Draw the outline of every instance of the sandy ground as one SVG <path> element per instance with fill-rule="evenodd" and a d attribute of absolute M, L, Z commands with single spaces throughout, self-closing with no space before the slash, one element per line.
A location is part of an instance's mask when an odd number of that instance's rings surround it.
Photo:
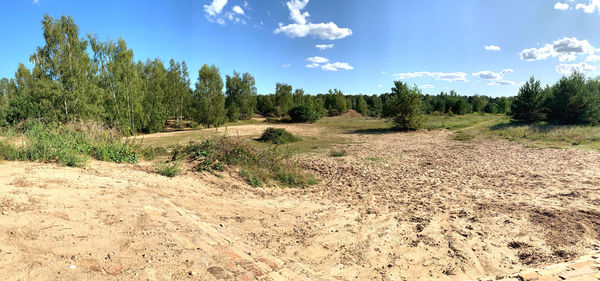
<path fill-rule="evenodd" d="M 340 146 L 348 151 L 348 156 L 337 158 L 321 155 L 303 155 L 298 163 L 322 180 L 319 184 L 306 189 L 253 188 L 225 173 L 221 178 L 208 175 L 187 174 L 171 179 L 150 173 L 151 164 L 127 165 L 92 162 L 84 169 L 60 167 L 48 164 L 13 162 L 0 163 L 0 272 L 4 280 L 433 280 L 466 280 L 484 276 L 504 275 L 538 265 L 565 261 L 578 256 L 600 251 L 600 153 L 575 150 L 533 149 L 499 140 L 478 139 L 468 142 L 452 140 L 451 132 L 439 131 L 411 133 L 346 134 L 353 144 Z"/>

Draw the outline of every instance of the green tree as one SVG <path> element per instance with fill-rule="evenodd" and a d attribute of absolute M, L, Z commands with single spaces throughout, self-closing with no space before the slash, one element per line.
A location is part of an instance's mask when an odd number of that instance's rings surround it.
<path fill-rule="evenodd" d="M 577 123 L 592 123 L 600 121 L 600 93 L 598 92 L 597 81 L 587 81 L 583 74 L 576 72 L 568 77 L 562 77 L 552 88 L 552 92 L 553 96 L 550 103 L 551 110 L 550 117 L 555 122 L 572 124 Z"/>
<path fill-rule="evenodd" d="M 519 92 L 512 104 L 511 109 L 511 115 L 513 120 L 517 122 L 531 123 L 536 121 L 543 120 L 546 116 L 544 105 L 545 100 L 539 79 L 538 81 L 532 76 L 519 90 Z"/>
<path fill-rule="evenodd" d="M 411 89 L 404 83 L 400 81 L 394 81 L 395 86 L 391 90 L 392 92 L 390 98 L 386 101 L 386 105 L 383 117 L 390 118 L 394 128 L 400 130 L 416 130 L 422 127 L 423 120 L 422 97 L 420 90 L 416 86 Z"/>
<path fill-rule="evenodd" d="M 248 73 L 241 75 L 236 71 L 232 76 L 226 75 L 226 103 L 227 113 L 229 120 L 234 121 L 241 119 L 248 119 L 252 118 L 256 104 L 256 96 L 257 96 L 254 77 Z"/>
<path fill-rule="evenodd" d="M 47 94 L 44 98 L 49 99 L 52 104 L 52 112 L 45 113 L 64 121 L 72 120 L 76 118 L 87 118 L 91 116 L 96 108 L 89 102 L 90 98 L 87 88 L 90 80 L 86 78 L 90 71 L 90 59 L 86 51 L 87 47 L 87 41 L 79 37 L 79 28 L 71 17 L 63 16 L 56 21 L 50 15 L 45 15 L 42 23 L 45 45 L 37 49 L 30 59 L 35 64 L 32 75 L 41 83 L 35 88 L 37 92 L 41 91 Z"/>
<path fill-rule="evenodd" d="M 292 88 L 290 85 L 282 83 L 277 83 L 275 93 L 275 104 L 276 110 L 275 108 L 276 113 L 280 116 L 287 114 L 289 110 L 294 104 L 292 93 Z"/>
<path fill-rule="evenodd" d="M 368 113 L 368 107 L 367 103 L 363 97 L 361 95 L 358 100 L 357 106 L 356 107 L 356 111 L 364 115 L 367 115 Z"/>
<path fill-rule="evenodd" d="M 471 97 L 471 99 L 472 111 L 475 112 L 483 113 L 488 103 L 488 98 L 484 96 L 479 95 L 475 95 Z"/>
<path fill-rule="evenodd" d="M 199 123 L 210 128 L 211 125 L 217 127 L 223 124 L 226 120 L 225 101 L 225 97 L 223 94 L 223 81 L 220 75 L 219 69 L 213 65 L 209 67 L 208 65 L 204 64 L 198 74 L 198 79 L 195 85 L 195 90 L 193 95 L 195 107 L 194 120 Z"/>

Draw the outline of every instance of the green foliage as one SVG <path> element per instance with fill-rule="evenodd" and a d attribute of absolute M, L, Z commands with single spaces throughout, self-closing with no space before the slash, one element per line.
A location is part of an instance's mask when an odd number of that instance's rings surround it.
<path fill-rule="evenodd" d="M 294 102 L 292 94 L 292 88 L 290 85 L 282 83 L 277 83 L 276 85 L 275 98 L 275 106 L 279 108 L 278 109 L 277 111 L 281 114 L 282 113 L 287 113 L 292 106 L 293 106 Z"/>
<path fill-rule="evenodd" d="M 317 111 L 313 104 L 302 104 L 294 107 L 289 110 L 288 114 L 290 117 L 292 122 L 301 123 L 306 123 L 304 122 L 312 123 L 316 122 L 321 116 Z"/>
<path fill-rule="evenodd" d="M 283 144 L 293 142 L 301 140 L 286 130 L 282 128 L 278 128 L 268 127 L 262 134 L 260 138 L 258 140 L 263 142 L 267 142 L 275 144 Z"/>
<path fill-rule="evenodd" d="M 468 141 L 473 139 L 476 137 L 472 134 L 467 132 L 462 131 L 458 131 L 460 132 L 455 133 L 453 137 L 454 140 L 464 141 Z"/>
<path fill-rule="evenodd" d="M 544 105 L 546 97 L 545 97 L 539 81 L 532 76 L 519 90 L 517 97 L 513 101 L 511 109 L 511 115 L 514 121 L 526 123 L 531 123 L 536 121 L 543 120 L 546 116 Z"/>
<path fill-rule="evenodd" d="M 423 113 L 420 90 L 416 86 L 411 89 L 404 83 L 396 80 L 394 88 L 392 88 L 392 94 L 386 102 L 386 104 L 383 117 L 390 118 L 394 128 L 398 130 L 416 130 L 422 127 L 423 121 Z"/>
<path fill-rule="evenodd" d="M 161 175 L 169 177 L 174 177 L 180 174 L 181 172 L 181 166 L 180 162 L 176 161 L 168 163 L 157 163 L 155 166 L 156 173 L 160 174 Z"/>
<path fill-rule="evenodd" d="M 218 68 L 213 65 L 210 67 L 204 64 L 199 72 L 198 80 L 196 83 L 196 88 L 193 95 L 194 103 L 194 112 L 193 117 L 195 121 L 209 128 L 212 126 L 217 127 L 225 123 L 226 119 L 225 102 L 225 97 L 222 92 L 223 84 Z"/>
<path fill-rule="evenodd" d="M 232 76 L 226 75 L 226 100 L 225 104 L 228 109 L 228 116 L 230 121 L 245 120 L 249 119 L 253 116 L 256 105 L 256 96 L 257 96 L 254 77 L 248 73 L 241 74 L 235 71 Z"/>
<path fill-rule="evenodd" d="M 559 123 L 571 124 L 584 123 L 596 123 L 600 121 L 600 85 L 597 81 L 591 80 L 587 80 L 583 74 L 576 72 L 568 77 L 562 77 L 552 88 L 552 95 L 550 103 L 550 114 L 549 118 L 553 121 Z"/>

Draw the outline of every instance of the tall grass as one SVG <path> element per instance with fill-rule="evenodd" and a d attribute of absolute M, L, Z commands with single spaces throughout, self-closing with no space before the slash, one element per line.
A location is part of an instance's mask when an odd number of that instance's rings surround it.
<path fill-rule="evenodd" d="M 49 162 L 55 162 L 67 166 L 79 167 L 84 165 L 90 157 L 103 161 L 122 163 L 134 163 L 138 162 L 137 153 L 137 146 L 131 141 L 127 140 L 123 141 L 119 135 L 109 130 L 90 123 L 72 123 L 65 125 L 49 125 L 34 121 L 30 121 L 21 126 L 20 133 L 9 136 L 5 135 L 3 140 L 0 140 L 0 159 L 9 160 L 15 160 Z M 20 146 L 18 140 L 21 139 Z"/>

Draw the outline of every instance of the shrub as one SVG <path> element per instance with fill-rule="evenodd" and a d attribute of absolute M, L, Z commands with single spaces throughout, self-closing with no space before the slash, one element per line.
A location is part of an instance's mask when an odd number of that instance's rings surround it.
<path fill-rule="evenodd" d="M 282 128 L 277 128 L 269 127 L 264 131 L 259 140 L 260 141 L 265 142 L 269 142 L 275 144 L 283 144 L 293 142 L 301 140 L 286 130 Z"/>
<path fill-rule="evenodd" d="M 155 167 L 157 173 L 164 176 L 170 177 L 174 177 L 179 174 L 181 173 L 181 167 L 179 162 L 178 161 L 174 161 L 170 163 L 157 163 Z"/>
<path fill-rule="evenodd" d="M 321 116 L 318 114 L 314 106 L 307 104 L 302 104 L 304 105 L 299 105 L 294 107 L 289 110 L 288 114 L 290 117 L 292 122 L 301 123 L 310 122 L 308 123 L 313 123 L 317 121 Z"/>
<path fill-rule="evenodd" d="M 17 149 L 14 145 L 0 141 L 0 159 L 5 160 L 17 160 L 19 157 L 19 153 Z"/>
<path fill-rule="evenodd" d="M 394 128 L 400 130 L 416 130 L 422 127 L 423 121 L 423 111 L 420 90 L 415 86 L 412 90 L 404 83 L 400 81 L 395 81 L 395 86 L 392 90 L 392 93 L 386 102 L 386 107 L 384 111 L 384 117 L 390 118 Z"/>
<path fill-rule="evenodd" d="M 330 156 L 335 157 L 342 157 L 347 156 L 347 151 L 343 149 L 335 149 L 330 151 Z"/>
<path fill-rule="evenodd" d="M 193 163 L 195 171 L 200 171 L 217 172 L 222 171 L 228 166 L 238 166 L 242 168 L 240 175 L 243 178 L 252 186 L 261 186 L 270 179 L 278 181 L 288 186 L 303 187 L 317 183 L 313 177 L 307 175 L 286 159 L 287 155 L 280 153 L 276 148 L 260 149 L 244 139 L 239 139 L 228 137 L 219 137 L 221 138 L 205 140 L 201 143 L 191 142 L 185 145 L 173 149 L 171 157 L 171 161 L 177 161 L 185 159 Z"/>

